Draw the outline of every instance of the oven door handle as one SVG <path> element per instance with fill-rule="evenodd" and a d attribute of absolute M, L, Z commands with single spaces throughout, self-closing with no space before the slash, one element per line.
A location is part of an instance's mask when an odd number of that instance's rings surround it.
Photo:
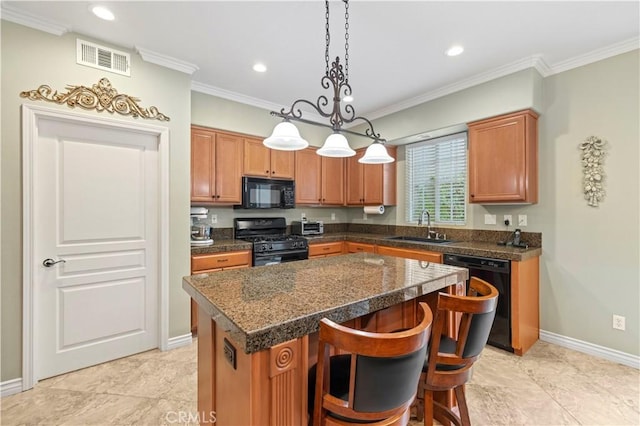
<path fill-rule="evenodd" d="M 255 258 L 262 258 L 274 256 L 287 255 L 293 255 L 304 254 L 308 255 L 308 249 L 301 249 L 299 250 L 284 250 L 267 252 L 259 253 L 255 253 Z"/>

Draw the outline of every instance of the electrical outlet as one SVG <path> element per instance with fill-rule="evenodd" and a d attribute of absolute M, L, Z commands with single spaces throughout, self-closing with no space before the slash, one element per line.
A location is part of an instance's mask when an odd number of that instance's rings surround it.
<path fill-rule="evenodd" d="M 486 214 L 484 216 L 484 223 L 488 225 L 496 225 L 496 215 Z"/>
<path fill-rule="evenodd" d="M 306 213 L 302 212 L 301 215 L 301 219 L 302 221 L 306 220 Z"/>
<path fill-rule="evenodd" d="M 625 330 L 625 317 L 623 316 L 613 314 L 613 329 L 615 329 L 623 331 Z"/>
<path fill-rule="evenodd" d="M 331 213 L 331 220 L 333 220 L 331 221 L 336 220 L 336 216 L 335 213 Z"/>
<path fill-rule="evenodd" d="M 363 213 L 363 220 L 367 220 L 367 214 L 365 213 Z"/>
<path fill-rule="evenodd" d="M 527 215 L 521 215 L 523 214 L 519 215 L 518 216 L 518 226 L 527 226 Z"/>
<path fill-rule="evenodd" d="M 509 226 L 513 224 L 513 222 L 512 215 L 504 215 L 503 218 L 504 224 L 507 226 Z"/>
<path fill-rule="evenodd" d="M 210 220 L 212 224 L 216 224 L 217 222 L 217 214 L 213 214 L 210 216 Z"/>

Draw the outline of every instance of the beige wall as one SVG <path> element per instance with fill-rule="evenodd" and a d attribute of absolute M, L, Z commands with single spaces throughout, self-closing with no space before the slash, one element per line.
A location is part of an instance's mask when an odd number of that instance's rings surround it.
<path fill-rule="evenodd" d="M 169 337 L 179 336 L 189 332 L 189 300 L 181 285 L 181 277 L 189 274 L 189 170 L 190 76 L 143 62 L 133 51 L 131 78 L 75 64 L 76 34 L 68 34 L 59 37 L 8 22 L 2 21 L 1 35 L 2 74 L 1 185 L 1 236 L 2 240 L 1 265 L 1 374 L 0 381 L 21 377 L 22 291 L 22 207 L 21 129 L 20 104 L 29 103 L 64 109 L 69 108 L 39 101 L 31 101 L 18 97 L 21 91 L 34 89 L 43 83 L 64 92 L 66 85 L 93 85 L 106 76 L 118 91 L 140 98 L 143 107 L 156 106 L 172 120 L 168 123 L 148 120 L 153 124 L 167 126 L 170 130 L 170 251 L 169 280 L 170 292 Z M 77 112 L 110 116 L 107 112 L 100 113 L 81 110 Z M 118 119 L 136 120 L 115 114 Z"/>
<path fill-rule="evenodd" d="M 528 209 L 536 227 L 543 232 L 544 246 L 541 271 L 541 328 L 553 332 L 636 355 L 640 354 L 640 248 L 639 166 L 640 122 L 639 51 L 634 51 L 547 78 L 544 82 L 545 113 L 540 124 L 540 203 Z M 577 146 L 592 134 L 608 141 L 608 154 L 604 161 L 606 196 L 598 208 L 589 207 L 582 195 L 580 151 Z M 626 316 L 626 332 L 612 329 L 612 314 Z"/>

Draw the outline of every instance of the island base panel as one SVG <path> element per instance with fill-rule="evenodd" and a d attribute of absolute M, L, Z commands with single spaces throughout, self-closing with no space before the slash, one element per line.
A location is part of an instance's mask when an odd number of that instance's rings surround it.
<path fill-rule="evenodd" d="M 206 315 L 200 314 L 199 319 L 200 328 L 198 342 L 198 411 L 203 418 L 215 418 L 215 425 L 302 425 L 307 423 L 307 404 L 306 397 L 308 362 L 308 336 L 279 344 L 268 349 L 251 354 L 246 354 L 233 343 L 228 334 Z M 235 348 L 236 369 L 224 354 L 225 337 Z"/>

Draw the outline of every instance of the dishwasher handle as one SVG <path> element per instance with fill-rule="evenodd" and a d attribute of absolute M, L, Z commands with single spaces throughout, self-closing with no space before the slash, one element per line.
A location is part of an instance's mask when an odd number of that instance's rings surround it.
<path fill-rule="evenodd" d="M 501 259 L 484 258 L 482 257 L 448 254 L 444 255 L 443 263 L 449 265 L 465 267 L 471 269 L 476 269 L 497 272 L 510 273 L 510 261 Z"/>

